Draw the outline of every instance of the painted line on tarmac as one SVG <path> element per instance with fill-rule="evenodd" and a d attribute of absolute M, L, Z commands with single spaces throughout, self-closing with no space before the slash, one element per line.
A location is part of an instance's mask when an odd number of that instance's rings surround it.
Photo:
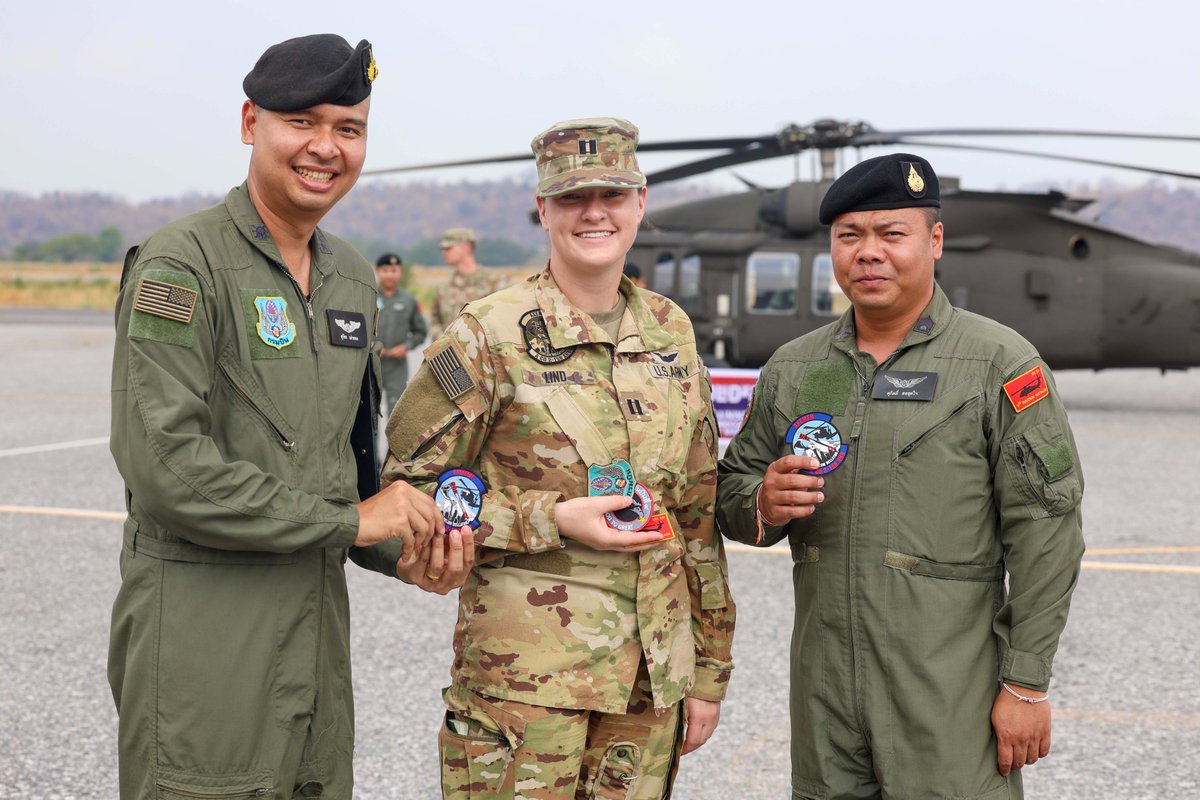
<path fill-rule="evenodd" d="M 1160 726 L 1179 726 L 1189 728 L 1200 728 L 1200 715 L 1192 714 L 1176 714 L 1167 712 L 1111 711 L 1099 711 L 1054 707 L 1053 712 L 1054 720 L 1073 719 L 1123 726 L 1148 722 Z"/>
<path fill-rule="evenodd" d="M 36 515 L 119 521 L 124 521 L 127 516 L 125 512 L 117 512 L 87 509 L 0 505 L 0 513 Z"/>
<path fill-rule="evenodd" d="M 1087 549 L 1085 554 L 1098 556 L 1105 555 L 1157 554 L 1200 553 L 1200 546 L 1166 546 L 1164 547 L 1143 547 Z"/>
<path fill-rule="evenodd" d="M 1107 571 L 1141 572 L 1154 573 L 1191 574 L 1200 575 L 1200 566 L 1147 564 L 1113 562 L 1083 561 L 1080 568 Z M 725 549 L 729 552 L 746 552 L 776 555 L 790 555 L 790 549 L 775 547 L 755 547 L 738 543 L 726 542 Z M 1139 552 L 1163 552 L 1176 550 L 1165 548 L 1135 549 Z M 1180 549 L 1181 552 L 1199 552 L 1200 548 Z M 1102 554 L 1091 551 L 1087 551 L 1091 554 Z"/>
<path fill-rule="evenodd" d="M 108 443 L 109 436 L 100 437 L 56 443 L 0 450 L 0 457 L 16 456 L 98 445 Z"/>

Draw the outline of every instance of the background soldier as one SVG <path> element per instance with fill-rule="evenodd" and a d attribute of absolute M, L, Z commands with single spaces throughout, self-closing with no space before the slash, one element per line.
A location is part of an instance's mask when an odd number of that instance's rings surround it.
<path fill-rule="evenodd" d="M 424 343 L 428 330 L 426 321 L 414 296 L 400 286 L 403 276 L 403 262 L 397 254 L 382 254 L 375 263 L 379 292 L 378 340 L 382 347 L 380 354 L 385 394 L 385 411 L 390 413 L 403 392 L 408 380 L 408 351 Z"/>
<path fill-rule="evenodd" d="M 927 160 L 901 153 L 862 162 L 837 179 L 820 205 L 820 221 L 830 225 L 834 272 L 852 307 L 839 320 L 781 347 L 761 372 L 747 419 L 720 464 L 718 516 L 725 535 L 763 547 L 787 537 L 794 561 L 795 625 L 792 641 L 792 791 L 797 798 L 1020 798 L 1020 768 L 1049 753 L 1051 712 L 1045 694 L 1083 550 L 1080 511 L 1082 481 L 1075 444 L 1049 370 L 1031 345 L 1010 329 L 953 307 L 933 279 L 943 240 L 937 179 Z"/>
<path fill-rule="evenodd" d="M 533 141 L 539 179 L 537 203 L 551 246 L 546 270 L 468 307 L 432 346 L 389 425 L 385 480 L 405 479 L 422 486 L 474 480 L 486 490 L 475 512 L 483 561 L 462 589 L 446 724 L 440 736 L 444 797 L 548 798 L 585 797 L 661 798 L 668 793 L 679 755 L 702 745 L 715 728 L 730 669 L 734 607 L 727 590 L 723 548 L 713 529 L 716 431 L 707 379 L 687 316 L 669 299 L 634 287 L 620 272 L 644 212 L 645 179 L 636 162 L 637 129 L 622 119 L 589 119 L 556 124 Z M 616 530 L 605 522 L 605 512 L 628 513 L 628 495 L 588 496 L 631 484 L 634 479 L 655 509 L 643 531 Z"/>
<path fill-rule="evenodd" d="M 440 244 L 444 262 L 455 270 L 447 282 L 437 288 L 431 315 L 431 335 L 434 340 L 438 339 L 467 303 L 482 298 L 504 287 L 508 283 L 504 275 L 487 271 L 479 266 L 475 258 L 476 240 L 474 232 L 468 228 L 451 228 L 446 231 Z"/>
<path fill-rule="evenodd" d="M 241 139 L 252 147 L 248 178 L 218 206 L 168 225 L 127 256 L 116 313 L 111 449 L 126 486 L 128 512 L 121 561 L 122 584 L 113 606 L 108 673 L 118 711 L 121 798 L 352 796 L 353 704 L 349 660 L 348 602 L 343 565 L 348 549 L 398 537 L 411 556 L 406 565 L 385 565 L 375 551 L 354 551 L 355 558 L 382 570 L 447 570 L 445 585 L 454 585 L 471 559 L 461 544 L 447 566 L 427 543 L 443 525 L 431 498 L 400 482 L 361 502 L 377 488 L 372 451 L 375 411 L 369 344 L 376 297 L 370 266 L 347 245 L 316 227 L 321 218 L 355 184 L 365 157 L 369 93 L 377 69 L 367 40 L 353 48 L 339 36 L 324 34 L 289 40 L 268 49 L 244 80 Z M 417 547 L 430 553 L 417 567 Z"/>

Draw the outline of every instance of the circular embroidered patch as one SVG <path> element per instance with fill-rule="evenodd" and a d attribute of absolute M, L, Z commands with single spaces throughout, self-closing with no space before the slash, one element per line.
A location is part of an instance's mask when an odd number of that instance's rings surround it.
<path fill-rule="evenodd" d="M 815 475 L 824 475 L 836 470 L 844 461 L 848 451 L 848 446 L 842 442 L 840 433 L 827 414 L 814 412 L 800 416 L 791 424 L 787 436 L 787 442 L 791 447 L 794 454 L 816 458 L 820 464 L 815 470 L 801 470 L 802 474 Z"/>
<path fill-rule="evenodd" d="M 654 504 L 650 491 L 640 482 L 636 482 L 631 503 L 628 507 L 614 511 L 605 513 L 605 519 L 609 526 L 615 529 L 625 531 L 637 531 L 643 529 L 653 514 Z"/>
<path fill-rule="evenodd" d="M 540 309 L 534 309 L 525 313 L 520 320 L 523 335 L 527 348 L 527 354 L 537 362 L 548 365 L 560 363 L 571 357 L 575 350 L 575 346 L 560 348 L 555 347 L 550 339 L 543 315 Z"/>
<path fill-rule="evenodd" d="M 460 468 L 453 468 L 439 475 L 434 500 L 442 515 L 446 527 L 455 529 L 465 527 L 478 528 L 483 496 L 487 491 L 487 487 L 479 476 L 472 471 Z"/>

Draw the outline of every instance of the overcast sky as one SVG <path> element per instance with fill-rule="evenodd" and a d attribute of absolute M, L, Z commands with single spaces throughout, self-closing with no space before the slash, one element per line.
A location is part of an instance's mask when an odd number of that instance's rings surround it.
<path fill-rule="evenodd" d="M 1200 10 L 1189 2 L 1098 3 L 1093 0 L 1010 0 L 994 3 L 702 1 L 434 2 L 206 1 L 202 3 L 45 1 L 7 3 L 0 35 L 0 81 L 7 105 L 0 131 L 0 189 L 36 194 L 54 191 L 98 191 L 135 201 L 190 192 L 221 193 L 244 178 L 248 154 L 238 135 L 242 79 L 266 46 L 293 36 L 326 31 L 373 42 L 380 73 L 373 92 L 367 168 L 522 152 L 536 133 L 558 119 L 599 115 L 627 116 L 641 128 L 644 141 L 765 134 L 825 117 L 867 121 L 880 130 L 940 127 L 1036 127 L 1199 134 Z M 942 175 L 957 175 L 970 188 L 1017 188 L 1041 181 L 1058 184 L 1143 181 L 1136 173 L 929 149 L 923 151 Z M 993 145 L 1040 149 L 1200 173 L 1200 144 L 1025 139 L 986 142 Z M 785 158 L 739 168 L 739 174 L 768 185 L 813 175 L 811 158 Z M 420 174 L 419 178 L 452 181 L 475 177 L 533 177 L 531 166 Z M 644 157 L 650 169 L 684 161 L 687 155 Z M 716 187 L 737 186 L 729 172 L 704 179 Z"/>

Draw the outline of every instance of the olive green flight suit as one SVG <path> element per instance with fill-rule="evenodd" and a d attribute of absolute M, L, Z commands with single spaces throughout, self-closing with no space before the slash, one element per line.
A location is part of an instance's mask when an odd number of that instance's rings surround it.
<path fill-rule="evenodd" d="M 930 304 L 895 354 L 882 365 L 856 350 L 852 313 L 779 349 L 762 371 L 747 419 L 719 465 L 718 521 L 726 537 L 765 546 L 787 537 L 793 557 L 795 616 L 791 653 L 792 791 L 796 798 L 1020 798 L 1020 772 L 999 775 L 990 714 L 1000 682 L 1046 690 L 1083 550 L 1080 510 L 1082 479 L 1076 449 L 1052 376 L 1029 343 L 993 321 L 953 308 L 939 287 Z M 768 464 L 792 451 L 785 438 L 793 420 L 810 412 L 826 412 L 848 447 L 842 466 L 825 475 L 824 499 L 812 516 L 778 527 L 759 527 L 755 499 Z M 932 400 L 922 401 L 884 378 L 883 372 L 907 372 L 900 382 L 937 377 Z M 1002 387 L 1017 378 L 1012 393 L 1049 387 L 1049 395 L 1018 411 Z M 1040 366 L 1045 384 L 1022 376 Z"/>
<path fill-rule="evenodd" d="M 415 296 L 399 287 L 391 296 L 379 292 L 377 304 L 379 310 L 377 339 L 383 348 L 390 348 L 404 343 L 410 353 L 425 341 L 428 331 L 427 323 Z M 390 411 L 402 395 L 408 380 L 408 357 L 396 358 L 381 358 L 383 387 L 385 392 L 385 408 Z"/>
<path fill-rule="evenodd" d="M 111 449 L 126 486 L 128 512 L 121 561 L 122 584 L 113 606 L 108 675 L 118 711 L 121 798 L 311 796 L 351 798 L 353 733 L 347 593 L 343 565 L 358 531 L 357 500 L 372 488 L 371 424 L 377 392 L 369 366 L 376 293 L 372 270 L 349 246 L 317 230 L 312 239 L 311 300 L 305 300 L 242 185 L 230 192 L 223 204 L 170 224 L 129 254 L 116 313 Z"/>

